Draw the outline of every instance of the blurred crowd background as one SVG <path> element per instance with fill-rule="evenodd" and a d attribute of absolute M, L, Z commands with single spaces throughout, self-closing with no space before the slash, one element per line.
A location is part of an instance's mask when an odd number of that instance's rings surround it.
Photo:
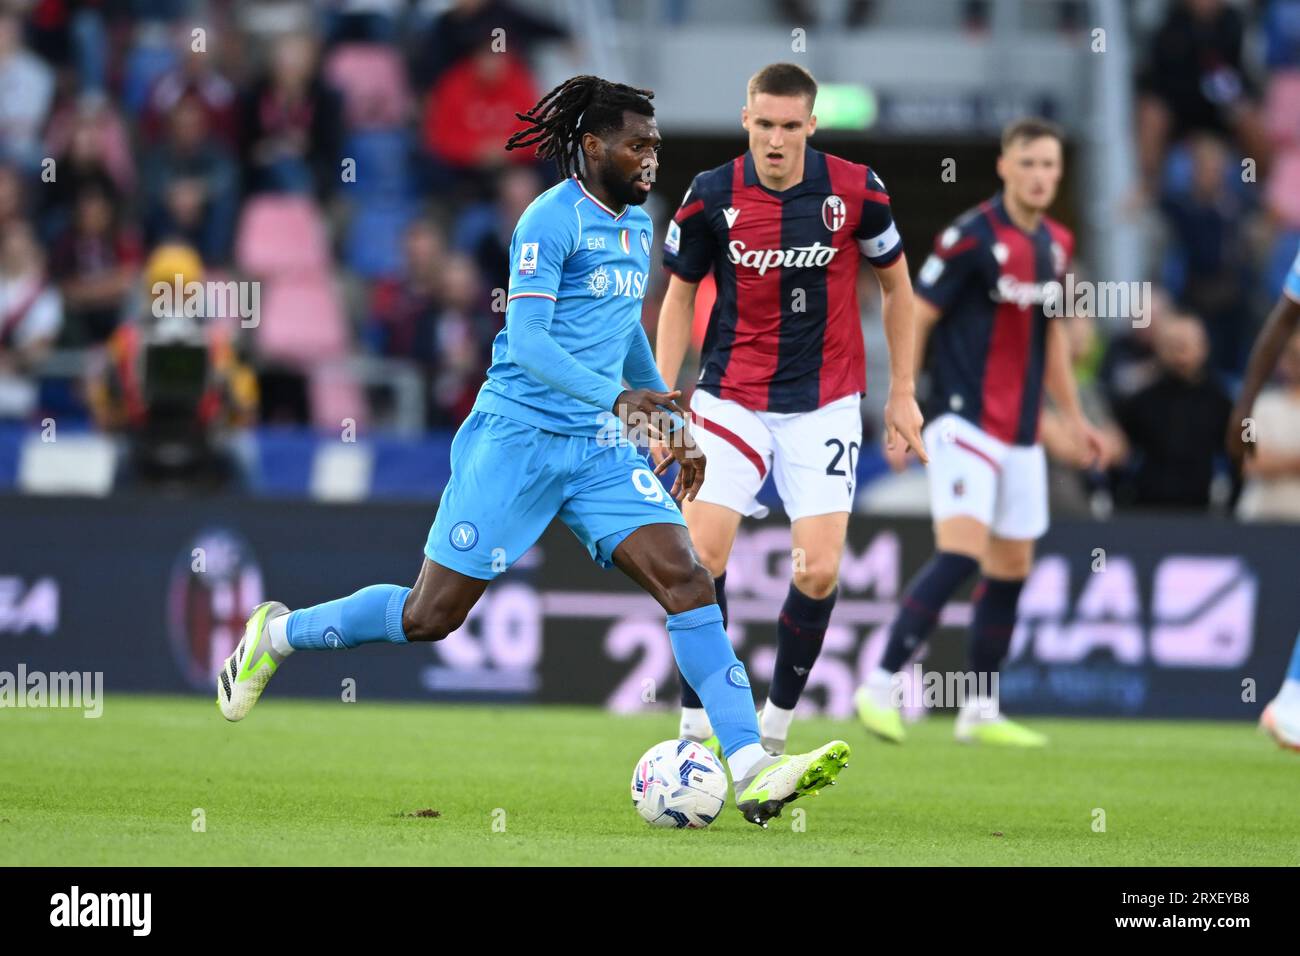
<path fill-rule="evenodd" d="M 1120 89 L 1096 94 L 1093 109 L 1117 102 L 1125 134 L 1109 144 L 1073 142 L 1059 217 L 1080 232 L 1078 275 L 1105 281 L 1111 216 L 1141 249 L 1142 275 L 1155 291 L 1140 320 L 1068 319 L 1087 412 L 1108 434 L 1107 460 L 1089 474 L 1054 465 L 1053 508 L 1101 516 L 1117 508 L 1234 512 L 1245 518 L 1300 520 L 1300 342 L 1293 343 L 1275 386 L 1258 406 L 1259 454 L 1242 477 L 1222 457 L 1222 439 L 1251 341 L 1300 245 L 1300 0 L 1133 0 L 931 0 L 851 0 L 705 3 L 701 0 L 441 0 L 0 0 L 0 486 L 29 491 L 107 488 L 264 489 L 294 448 L 345 435 L 389 443 L 365 480 L 348 483 L 349 463 L 331 457 L 323 497 L 365 497 L 402 456 L 445 456 L 445 442 L 471 406 L 502 320 L 510 235 L 518 216 L 556 174 L 532 154 L 501 149 L 522 111 L 565 75 L 591 71 L 640 85 L 656 85 L 593 41 L 592 22 L 639 34 L 652 57 L 657 31 L 728 33 L 726 18 L 773 40 L 767 60 L 792 59 L 790 37 L 807 28 L 863 37 L 916 21 L 968 49 L 1047 36 L 1087 53 L 1104 12 L 1110 41 L 1131 50 Z M 919 268 L 938 227 L 992 190 L 996 133 L 965 128 L 951 137 L 987 167 L 961 200 L 936 189 L 943 119 L 930 124 L 934 168 L 921 180 L 904 134 L 878 143 L 871 128 L 828 133 L 816 145 L 871 162 L 889 183 L 913 268 Z M 662 230 L 691 175 L 744 150 L 743 133 L 731 113 L 710 123 L 675 114 L 659 99 L 665 171 L 650 210 Z M 861 510 L 924 511 L 919 469 L 892 476 L 875 442 L 886 364 L 874 284 L 864 269 L 863 318 L 875 387 L 863 405 L 869 438 L 859 465 Z M 155 282 L 256 282 L 256 324 L 158 307 Z M 1106 150 L 1126 156 L 1122 202 L 1089 214 L 1095 169 Z M 855 65 L 809 63 L 822 82 L 853 84 Z M 405 492 L 436 497 L 444 471 L 421 472 Z M 651 338 L 665 279 L 658 269 L 644 311 Z M 748 70 L 736 64 L 731 98 L 738 110 Z M 919 88 L 931 67 L 921 58 L 914 63 Z"/>

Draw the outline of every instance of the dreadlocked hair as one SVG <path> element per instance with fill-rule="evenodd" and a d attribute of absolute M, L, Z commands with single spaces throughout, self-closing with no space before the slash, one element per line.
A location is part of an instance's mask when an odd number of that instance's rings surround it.
<path fill-rule="evenodd" d="M 580 75 L 567 80 L 546 94 L 526 113 L 516 113 L 516 118 L 530 125 L 510 136 L 505 148 L 511 150 L 537 145 L 539 158 L 556 160 L 563 178 L 578 172 L 582 136 L 589 132 L 599 136 L 623 127 L 624 111 L 630 110 L 644 116 L 654 116 L 653 92 L 610 81 L 591 75 Z"/>

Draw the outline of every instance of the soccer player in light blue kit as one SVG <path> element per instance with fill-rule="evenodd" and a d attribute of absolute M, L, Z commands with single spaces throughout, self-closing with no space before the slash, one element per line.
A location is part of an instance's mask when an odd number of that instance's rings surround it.
<path fill-rule="evenodd" d="M 1251 353 L 1242 389 L 1229 422 L 1226 440 L 1228 453 L 1239 463 L 1255 453 L 1255 441 L 1259 436 L 1248 425 L 1258 395 L 1272 374 L 1283 351 L 1300 324 L 1300 254 L 1299 252 L 1284 282 L 1283 291 L 1258 336 Z M 1260 725 L 1282 746 L 1300 751 L 1300 635 L 1297 635 L 1282 688 L 1274 699 L 1263 709 Z"/>
<path fill-rule="evenodd" d="M 656 175 L 660 142 L 649 92 L 583 75 L 556 87 L 521 119 L 530 125 L 512 137 L 506 149 L 537 144 L 540 157 L 555 159 L 566 178 L 533 201 L 515 228 L 511 246 L 511 276 L 505 327 L 496 338 L 486 383 L 451 445 L 452 474 L 425 544 L 425 560 L 413 588 L 375 584 L 344 598 L 293 612 L 277 601 L 256 607 L 240 643 L 217 677 L 217 700 L 224 717 L 235 722 L 245 717 L 278 667 L 297 649 L 351 648 L 373 642 L 440 641 L 459 628 L 491 579 L 521 557 L 558 514 L 603 567 L 617 566 L 663 605 L 676 662 L 701 699 L 730 767 L 738 806 L 747 820 L 764 826 L 787 803 L 833 782 L 849 757 L 848 745 L 837 739 L 807 754 L 771 757 L 762 750 L 749 681 L 725 633 L 710 574 L 697 559 L 675 498 L 694 497 L 704 479 L 706 460 L 693 445 L 682 409 L 660 376 L 641 323 L 642 302 L 649 280 L 652 222 L 642 208 Z M 653 472 L 623 431 L 627 424 L 668 442 L 672 456 Z M 670 497 L 656 477 L 672 460 L 680 469 Z"/>

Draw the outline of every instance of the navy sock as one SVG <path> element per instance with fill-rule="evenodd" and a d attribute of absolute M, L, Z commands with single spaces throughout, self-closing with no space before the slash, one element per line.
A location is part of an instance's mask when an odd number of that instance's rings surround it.
<path fill-rule="evenodd" d="M 938 551 L 910 582 L 903 595 L 897 616 L 891 627 L 889 638 L 880 666 L 892 673 L 899 671 L 933 629 L 944 605 L 978 568 L 978 562 L 970 556 L 950 552 Z"/>
<path fill-rule="evenodd" d="M 978 586 L 973 600 L 974 610 L 970 634 L 970 658 L 971 666 L 981 687 L 991 687 L 991 677 L 997 673 L 1009 649 L 1016 621 L 1017 604 L 1025 580 L 1006 580 L 985 577 Z"/>
<path fill-rule="evenodd" d="M 678 673 L 681 686 L 681 707 L 686 708 L 703 709 L 703 704 L 695 690 L 691 687 L 679 668 Z M 726 629 L 728 620 L 727 606 L 725 590 L 726 571 L 722 575 L 714 579 L 716 602 L 721 610 L 723 628 Z"/>
<path fill-rule="evenodd" d="M 778 647 L 769 698 L 772 704 L 785 710 L 793 710 L 802 694 L 810 672 L 820 652 L 824 637 L 837 596 L 837 590 L 823 598 L 813 598 L 804 594 L 791 584 L 778 621 Z"/>

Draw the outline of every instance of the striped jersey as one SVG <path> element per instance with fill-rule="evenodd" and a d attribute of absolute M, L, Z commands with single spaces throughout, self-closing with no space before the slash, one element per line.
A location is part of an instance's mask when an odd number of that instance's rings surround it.
<path fill-rule="evenodd" d="M 860 253 L 877 268 L 891 265 L 903 251 L 884 184 L 870 168 L 806 147 L 802 182 L 782 192 L 769 190 L 759 182 L 751 153 L 696 176 L 669 226 L 664 247 L 665 267 L 685 281 L 697 282 L 713 270 L 718 291 L 703 345 L 699 388 L 755 411 L 808 412 L 865 389 L 865 355 L 856 289 Z"/>
<path fill-rule="evenodd" d="M 963 214 L 937 237 L 934 248 L 919 273 L 915 292 L 941 312 L 928 342 L 929 395 L 925 411 L 927 419 L 952 411 L 1007 444 L 1033 445 L 1037 440 L 1045 361 L 1046 333 L 1050 319 L 1043 304 L 1061 293 L 1061 284 L 1073 252 L 1073 233 L 1045 215 L 1034 232 L 1027 233 L 1010 220 L 1000 194 Z"/>

